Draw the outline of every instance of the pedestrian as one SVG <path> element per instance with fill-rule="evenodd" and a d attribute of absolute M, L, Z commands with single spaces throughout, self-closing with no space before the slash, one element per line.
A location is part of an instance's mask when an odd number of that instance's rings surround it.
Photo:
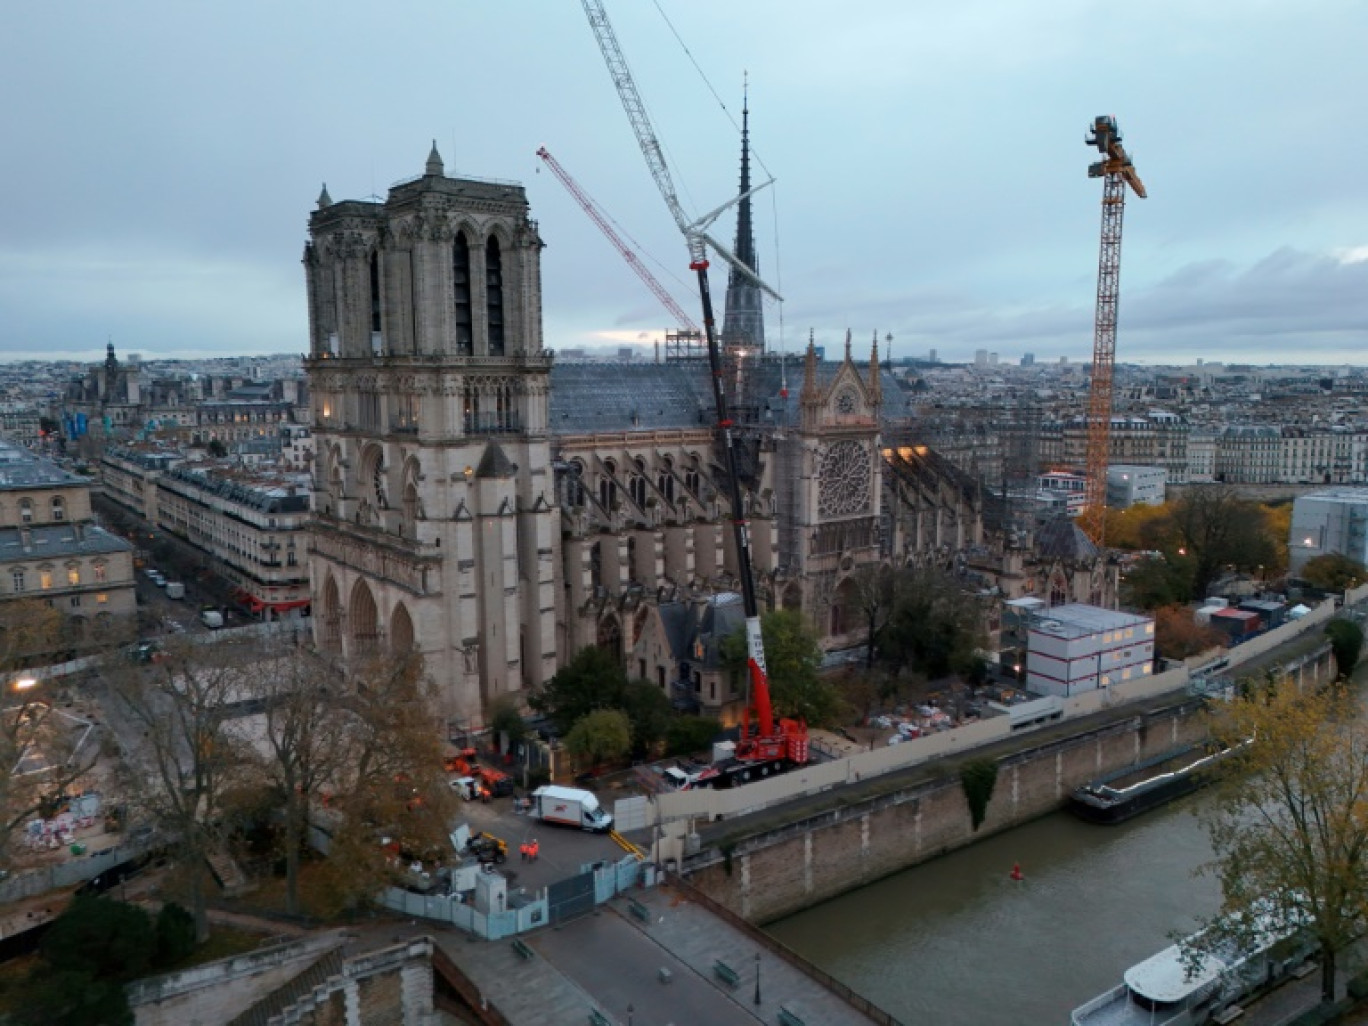
<path fill-rule="evenodd" d="M 529 860 L 530 849 L 530 845 L 524 841 L 519 846 L 521 861 L 525 862 Z"/>
<path fill-rule="evenodd" d="M 530 846 L 530 860 L 534 862 L 537 860 L 539 853 L 539 842 L 534 838 Z"/>

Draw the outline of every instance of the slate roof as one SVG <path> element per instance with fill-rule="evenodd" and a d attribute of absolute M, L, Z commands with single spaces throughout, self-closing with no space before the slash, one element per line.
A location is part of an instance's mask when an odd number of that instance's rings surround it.
<path fill-rule="evenodd" d="M 558 435 L 711 427 L 714 421 L 714 403 L 707 361 L 702 359 L 656 364 L 554 362 L 551 372 L 550 405 L 550 431 Z M 799 416 L 799 396 L 804 379 L 802 356 L 788 353 L 785 368 L 777 356 L 767 356 L 754 371 L 754 392 L 760 403 L 763 422 L 796 424 Z M 887 369 L 881 371 L 884 418 L 903 418 L 909 413 L 909 394 Z M 817 381 L 824 387 L 834 379 L 842 364 L 836 361 L 817 364 Z M 856 364 L 863 378 L 868 376 L 868 361 Z M 780 397 L 786 371 L 788 399 Z"/>
<path fill-rule="evenodd" d="M 58 524 L 25 529 L 17 527 L 0 529 L 0 562 L 10 563 L 114 553 L 132 550 L 133 546 L 127 541 L 92 525 Z M 23 543 L 23 536 L 26 532 L 30 541 L 27 549 Z"/>
<path fill-rule="evenodd" d="M 1067 515 L 1049 520 L 1036 531 L 1034 545 L 1037 555 L 1043 559 L 1086 560 L 1095 558 L 1098 554 L 1098 548 L 1079 527 Z"/>
<path fill-rule="evenodd" d="M 51 461 L 37 457 L 24 448 L 5 441 L 0 441 L 0 490 L 12 491 L 31 488 L 89 484 L 88 479 L 72 474 Z"/>

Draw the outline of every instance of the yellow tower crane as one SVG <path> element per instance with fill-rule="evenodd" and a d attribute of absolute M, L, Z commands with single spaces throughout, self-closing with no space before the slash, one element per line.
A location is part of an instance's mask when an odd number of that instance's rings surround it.
<path fill-rule="evenodd" d="M 1101 153 L 1102 159 L 1089 167 L 1088 177 L 1104 179 L 1101 226 L 1101 237 L 1089 408 L 1086 460 L 1086 504 L 1080 525 L 1099 547 L 1104 543 L 1107 480 L 1116 340 L 1121 248 L 1125 199 L 1128 185 L 1141 199 L 1146 197 L 1146 190 L 1122 144 L 1122 135 L 1113 116 L 1097 116 L 1086 142 Z"/>

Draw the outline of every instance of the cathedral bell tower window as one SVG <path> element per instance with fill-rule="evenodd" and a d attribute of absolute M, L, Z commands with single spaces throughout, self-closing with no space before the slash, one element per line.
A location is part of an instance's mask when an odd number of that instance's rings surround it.
<path fill-rule="evenodd" d="M 489 356 L 504 356 L 505 338 L 501 250 L 497 238 L 491 236 L 486 247 L 486 295 Z"/>
<path fill-rule="evenodd" d="M 457 355 L 473 355 L 473 340 L 470 283 L 470 254 L 468 240 L 463 232 L 457 232 L 453 246 L 453 298 L 455 322 L 455 342 Z"/>
<path fill-rule="evenodd" d="M 379 355 L 382 350 L 383 343 L 381 330 L 380 270 L 378 253 L 374 252 L 370 255 L 369 268 L 370 324 L 371 340 L 372 355 Z"/>

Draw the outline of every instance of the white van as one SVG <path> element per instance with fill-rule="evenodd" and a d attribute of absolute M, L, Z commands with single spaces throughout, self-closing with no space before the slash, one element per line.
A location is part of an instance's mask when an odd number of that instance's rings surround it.
<path fill-rule="evenodd" d="M 224 618 L 221 612 L 214 610 L 205 610 L 200 613 L 200 618 L 203 624 L 210 629 L 218 629 L 224 626 Z"/>

